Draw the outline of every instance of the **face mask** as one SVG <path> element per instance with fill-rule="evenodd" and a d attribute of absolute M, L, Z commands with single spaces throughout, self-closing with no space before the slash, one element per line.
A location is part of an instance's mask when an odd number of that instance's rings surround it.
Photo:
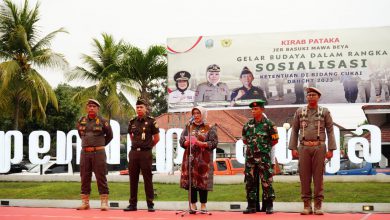
<path fill-rule="evenodd" d="M 90 118 L 95 118 L 96 117 L 96 113 L 91 111 L 92 112 L 88 112 L 89 119 Z"/>

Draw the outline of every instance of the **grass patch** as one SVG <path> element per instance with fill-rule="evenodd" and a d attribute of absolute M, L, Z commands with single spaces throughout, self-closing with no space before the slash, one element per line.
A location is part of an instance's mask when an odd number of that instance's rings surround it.
<path fill-rule="evenodd" d="M 78 200 L 80 192 L 80 183 L 76 182 L 0 182 L 0 198 L 15 199 L 63 199 Z M 390 190 L 388 183 L 383 183 L 369 182 L 365 183 L 359 182 L 343 183 L 331 182 L 325 182 L 325 202 L 338 202 L 359 203 L 363 202 L 390 203 Z M 214 185 L 214 191 L 209 193 L 209 201 L 246 201 L 245 186 L 243 182 L 242 184 L 222 185 Z M 155 183 L 154 187 L 157 193 L 156 201 L 187 201 L 187 191 L 180 188 L 178 184 L 165 184 Z M 300 202 L 300 183 L 281 183 L 275 182 L 274 186 L 277 202 Z M 129 199 L 129 183 L 116 183 L 109 183 L 110 193 L 110 200 L 123 200 L 125 201 Z M 99 199 L 96 183 L 93 181 L 91 199 Z M 139 186 L 139 200 L 145 200 L 144 189 L 143 182 Z"/>

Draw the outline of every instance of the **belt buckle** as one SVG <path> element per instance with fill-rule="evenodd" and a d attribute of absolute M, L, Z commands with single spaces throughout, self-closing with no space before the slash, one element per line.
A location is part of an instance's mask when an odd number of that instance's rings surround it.
<path fill-rule="evenodd" d="M 136 148 L 136 151 L 141 151 L 141 148 Z"/>

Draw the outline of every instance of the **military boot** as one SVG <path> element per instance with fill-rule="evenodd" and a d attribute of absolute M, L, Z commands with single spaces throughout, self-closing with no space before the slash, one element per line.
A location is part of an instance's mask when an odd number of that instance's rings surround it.
<path fill-rule="evenodd" d="M 266 212 L 267 200 L 264 200 L 264 198 L 262 198 L 262 202 L 261 205 L 262 203 L 261 209 L 257 212 Z"/>
<path fill-rule="evenodd" d="M 256 212 L 261 212 L 261 209 L 260 202 L 256 202 Z"/>
<path fill-rule="evenodd" d="M 100 195 L 101 203 L 101 211 L 108 211 L 109 208 L 108 203 L 108 194 L 102 194 Z"/>
<path fill-rule="evenodd" d="M 249 214 L 256 213 L 256 203 L 254 202 L 248 202 L 248 206 L 246 210 L 243 211 L 243 214 Z"/>
<path fill-rule="evenodd" d="M 266 214 L 273 214 L 273 201 L 272 199 L 268 199 L 266 202 Z M 264 205 L 263 206 L 264 208 Z"/>
<path fill-rule="evenodd" d="M 315 200 L 314 205 L 314 214 L 317 215 L 323 215 L 324 213 L 322 210 L 322 201 L 320 200 Z"/>
<path fill-rule="evenodd" d="M 311 200 L 307 200 L 305 201 L 304 202 L 304 209 L 301 213 L 301 215 L 308 215 L 313 213 L 312 209 Z"/>
<path fill-rule="evenodd" d="M 86 210 L 90 209 L 89 200 L 89 195 L 87 194 L 82 194 L 80 195 L 81 197 L 82 202 L 81 206 L 77 207 L 77 210 Z"/>

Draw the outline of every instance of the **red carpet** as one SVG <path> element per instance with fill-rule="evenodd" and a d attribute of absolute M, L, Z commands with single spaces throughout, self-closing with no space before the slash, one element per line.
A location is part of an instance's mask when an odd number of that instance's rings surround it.
<path fill-rule="evenodd" d="M 303 216 L 297 213 L 283 213 L 279 212 L 271 215 L 267 215 L 264 213 L 260 213 L 245 215 L 240 212 L 212 212 L 212 215 L 197 214 L 195 215 L 186 215 L 182 218 L 180 214 L 176 215 L 174 211 L 157 211 L 153 213 L 150 213 L 144 210 L 133 212 L 124 212 L 121 210 L 112 210 L 105 212 L 95 209 L 84 211 L 78 211 L 74 209 L 44 208 L 5 207 L 0 207 L 0 219 L 3 220 L 66 220 L 89 219 L 136 220 L 158 220 L 193 219 L 228 220 L 249 220 L 253 219 L 260 220 L 267 219 L 271 220 L 276 219 L 288 220 L 309 219 L 334 220 L 338 219 L 347 220 L 390 220 L 390 214 L 386 214 L 372 213 L 368 214 L 362 213 L 356 213 L 352 214 L 348 213 L 343 214 L 337 213 L 326 214 L 322 216 L 316 216 L 312 215 L 308 216 Z"/>

